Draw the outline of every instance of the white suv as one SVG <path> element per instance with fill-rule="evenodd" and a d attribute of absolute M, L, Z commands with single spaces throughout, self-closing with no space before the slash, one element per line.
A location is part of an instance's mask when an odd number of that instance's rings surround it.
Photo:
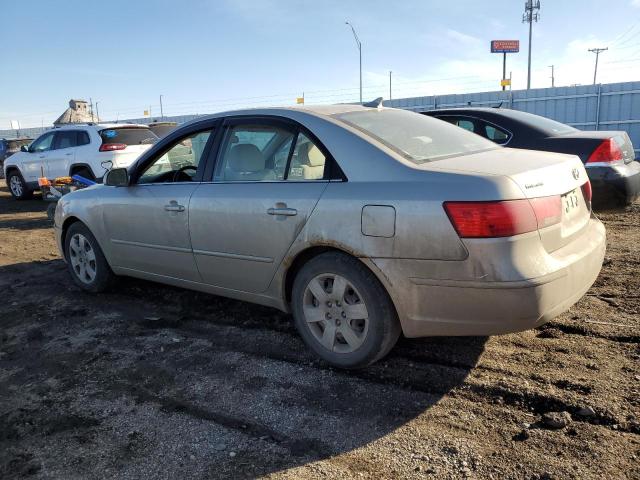
<path fill-rule="evenodd" d="M 90 179 L 100 181 L 109 168 L 127 167 L 132 163 L 157 140 L 157 136 L 146 126 L 133 124 L 78 124 L 54 128 L 46 132 L 6 160 L 4 167 L 6 182 L 15 199 L 28 199 L 38 187 L 38 178 L 43 177 L 51 179 L 58 177 L 78 174 Z"/>

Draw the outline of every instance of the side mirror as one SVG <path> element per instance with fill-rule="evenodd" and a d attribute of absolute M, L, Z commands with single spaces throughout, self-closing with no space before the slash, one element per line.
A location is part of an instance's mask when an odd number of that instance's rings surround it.
<path fill-rule="evenodd" d="M 103 183 L 108 186 L 123 187 L 129 185 L 129 179 L 128 172 L 126 168 L 116 168 L 106 172 Z"/>
<path fill-rule="evenodd" d="M 20 150 L 23 152 L 29 152 L 29 149 L 27 145 L 22 145 Z"/>

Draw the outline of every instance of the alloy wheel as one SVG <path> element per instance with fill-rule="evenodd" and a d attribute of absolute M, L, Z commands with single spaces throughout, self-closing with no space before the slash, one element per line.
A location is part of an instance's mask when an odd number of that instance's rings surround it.
<path fill-rule="evenodd" d="M 350 353 L 358 349 L 365 341 L 369 325 L 369 314 L 362 296 L 352 284 L 343 276 L 336 274 L 322 274 L 313 278 L 306 287 L 303 300 L 303 313 L 308 326 L 315 339 L 327 350 L 338 353 Z"/>
<path fill-rule="evenodd" d="M 23 193 L 23 188 L 22 183 L 20 179 L 17 175 L 12 175 L 10 178 L 9 182 L 9 186 L 12 193 L 17 197 L 21 197 Z"/>
<path fill-rule="evenodd" d="M 74 271 L 78 279 L 85 284 L 90 284 L 96 279 L 96 257 L 92 246 L 88 239 L 80 233 L 76 233 L 72 237 L 69 244 L 69 260 Z"/>

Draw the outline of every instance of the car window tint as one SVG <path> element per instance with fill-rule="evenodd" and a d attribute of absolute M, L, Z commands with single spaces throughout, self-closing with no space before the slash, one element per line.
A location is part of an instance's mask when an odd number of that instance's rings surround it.
<path fill-rule="evenodd" d="M 471 120 L 460 119 L 455 122 L 457 126 L 462 128 L 471 132 L 474 132 L 474 124 Z"/>
<path fill-rule="evenodd" d="M 485 123 L 484 128 L 486 137 L 491 140 L 497 143 L 504 143 L 508 140 L 509 136 L 506 132 L 491 125 Z"/>
<path fill-rule="evenodd" d="M 88 133 L 84 131 L 79 130 L 78 132 L 77 130 L 77 146 L 79 146 L 86 145 L 90 143 L 90 139 Z"/>
<path fill-rule="evenodd" d="M 77 144 L 77 132 L 73 130 L 67 131 L 57 131 L 54 144 L 56 149 L 62 149 L 75 147 Z"/>
<path fill-rule="evenodd" d="M 324 173 L 326 158 L 320 149 L 306 136 L 302 132 L 298 136 L 295 147 L 287 174 L 287 180 L 294 181 L 298 181 L 319 180 L 324 178 Z"/>
<path fill-rule="evenodd" d="M 34 141 L 30 148 L 30 151 L 35 152 L 42 152 L 47 151 L 51 149 L 54 137 L 54 132 L 50 132 L 45 134 Z"/>
<path fill-rule="evenodd" d="M 238 125 L 228 129 L 223 145 L 221 159 L 218 163 L 214 177 L 216 181 L 276 181 L 284 179 L 286 164 L 294 135 L 291 131 L 276 126 L 264 125 Z"/>
<path fill-rule="evenodd" d="M 114 143 L 128 145 L 138 145 L 153 144 L 159 139 L 149 128 L 137 127 L 119 127 L 117 128 L 111 128 L 100 131 L 100 135 L 102 139 L 102 144 Z"/>
<path fill-rule="evenodd" d="M 212 132 L 211 130 L 206 130 L 182 138 L 173 144 L 159 157 L 149 165 L 139 177 L 138 183 L 165 183 L 191 181 L 195 175 L 198 167 L 201 163 L 207 142 Z"/>

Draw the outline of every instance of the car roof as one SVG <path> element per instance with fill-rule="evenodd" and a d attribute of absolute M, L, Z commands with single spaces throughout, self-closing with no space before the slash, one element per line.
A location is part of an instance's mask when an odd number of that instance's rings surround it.
<path fill-rule="evenodd" d="M 77 124 L 71 124 L 61 125 L 53 129 L 56 130 L 84 129 L 91 128 L 97 130 L 111 129 L 120 128 L 148 128 L 148 126 L 143 124 L 127 123 L 79 123 Z"/>
<path fill-rule="evenodd" d="M 300 113 L 304 113 L 319 117 L 329 118 L 333 115 L 343 113 L 358 111 L 367 111 L 376 107 L 369 107 L 353 104 L 338 104 L 336 105 L 303 105 L 275 107 L 251 108 L 227 111 L 219 112 L 212 114 L 204 115 L 185 123 L 184 125 L 200 122 L 204 120 L 236 116 L 265 115 L 285 116 L 286 117 Z"/>

